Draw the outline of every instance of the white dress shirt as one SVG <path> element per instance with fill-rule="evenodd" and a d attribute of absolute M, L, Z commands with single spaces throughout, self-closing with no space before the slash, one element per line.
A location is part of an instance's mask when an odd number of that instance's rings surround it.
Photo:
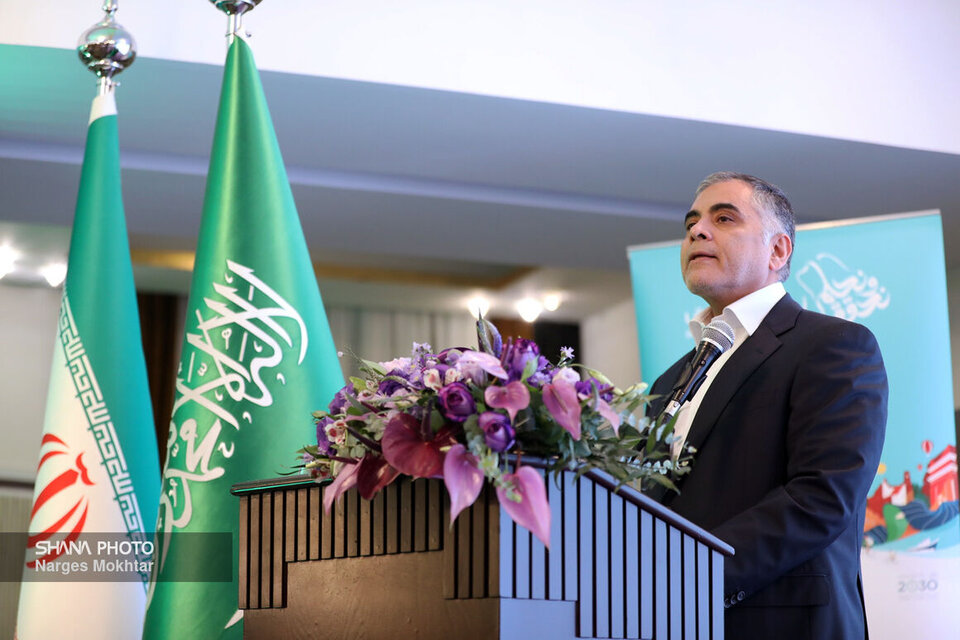
<path fill-rule="evenodd" d="M 772 308 L 786 293 L 782 282 L 776 282 L 745 296 L 725 307 L 719 317 L 730 325 L 734 332 L 734 341 L 732 347 L 719 356 L 706 373 L 703 382 L 693 397 L 683 404 L 678 411 L 673 433 L 677 436 L 671 446 L 672 456 L 678 458 L 700 404 L 712 381 L 718 374 L 724 364 L 746 339 L 751 336 Z M 688 325 L 695 342 L 699 343 L 703 329 L 711 319 L 709 307 L 697 313 Z"/>

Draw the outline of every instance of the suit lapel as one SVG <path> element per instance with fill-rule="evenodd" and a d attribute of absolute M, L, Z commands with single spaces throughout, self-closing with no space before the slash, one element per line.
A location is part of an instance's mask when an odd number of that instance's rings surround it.
<path fill-rule="evenodd" d="M 771 355 L 781 346 L 779 336 L 794 326 L 801 308 L 789 295 L 785 295 L 771 310 L 752 335 L 733 353 L 712 382 L 699 407 L 687 437 L 687 443 L 699 451 L 703 446 L 721 414 L 736 393 L 753 372 Z M 696 468 L 696 455 L 693 456 L 693 473 Z"/>

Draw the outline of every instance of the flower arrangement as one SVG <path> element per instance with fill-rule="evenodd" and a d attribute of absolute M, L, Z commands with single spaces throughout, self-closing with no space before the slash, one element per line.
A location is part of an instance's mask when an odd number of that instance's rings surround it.
<path fill-rule="evenodd" d="M 572 349 L 563 348 L 557 365 L 550 364 L 533 341 L 520 338 L 503 343 L 495 327 L 483 318 L 477 322 L 479 349 L 450 348 L 434 353 L 430 345 L 414 343 L 412 355 L 385 362 L 360 361 L 361 377 L 355 377 L 335 395 L 327 410 L 315 412 L 317 445 L 301 449 L 305 466 L 317 480 L 333 480 L 324 492 L 324 507 L 328 512 L 336 498 L 354 486 L 368 500 L 399 476 L 442 477 L 451 499 L 451 522 L 476 500 L 485 482 L 493 484 L 501 506 L 511 518 L 549 546 L 550 515 L 543 478 L 532 466 L 522 464 L 525 457 L 542 459 L 550 471 L 602 469 L 622 483 L 660 483 L 676 491 L 673 479 L 689 471 L 690 448 L 677 461 L 671 460 L 672 424 L 655 425 L 635 412 L 647 403 L 646 384 L 638 383 L 625 390 L 616 389 L 602 373 L 574 363 Z"/>

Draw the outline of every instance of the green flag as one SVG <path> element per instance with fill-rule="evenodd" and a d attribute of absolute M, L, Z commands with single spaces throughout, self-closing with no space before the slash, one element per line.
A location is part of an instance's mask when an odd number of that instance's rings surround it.
<path fill-rule="evenodd" d="M 155 571 L 144 628 L 144 638 L 240 638 L 241 632 L 236 575 L 238 500 L 229 493 L 233 483 L 274 476 L 290 466 L 292 453 L 315 438 L 311 411 L 326 405 L 343 383 L 340 367 L 253 56 L 247 44 L 237 37 L 228 51 L 188 310 L 161 494 Z M 233 582 L 196 582 L 183 577 L 222 549 L 222 538 L 190 536 L 196 532 L 232 532 Z"/>
<path fill-rule="evenodd" d="M 112 90 L 93 100 L 52 366 L 17 621 L 17 636 L 21 639 L 93 637 L 118 640 L 134 637 L 142 625 L 147 591 L 149 552 L 141 558 L 126 557 L 139 567 L 128 573 L 102 571 L 90 560 L 109 560 L 112 556 L 73 553 L 57 543 L 87 545 L 96 551 L 98 542 L 114 541 L 142 545 L 153 531 L 160 485 L 157 449 L 121 193 L 116 107 Z"/>

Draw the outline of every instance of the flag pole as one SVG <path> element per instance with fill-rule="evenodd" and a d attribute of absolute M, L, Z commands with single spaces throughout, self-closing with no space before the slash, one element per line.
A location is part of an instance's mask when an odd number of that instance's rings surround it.
<path fill-rule="evenodd" d="M 136 44 L 131 33 L 116 22 L 115 15 L 118 8 L 117 0 L 105 0 L 101 8 L 105 14 L 102 20 L 86 30 L 80 36 L 77 47 L 78 55 L 81 61 L 98 79 L 98 95 L 102 96 L 111 93 L 118 84 L 113 78 L 131 65 L 136 56 Z"/>
<path fill-rule="evenodd" d="M 243 14 L 257 6 L 261 0 L 209 0 L 215 5 L 217 9 L 227 14 L 228 22 L 226 37 L 227 37 L 227 47 L 233 44 L 235 38 L 240 35 L 242 19 Z"/>

